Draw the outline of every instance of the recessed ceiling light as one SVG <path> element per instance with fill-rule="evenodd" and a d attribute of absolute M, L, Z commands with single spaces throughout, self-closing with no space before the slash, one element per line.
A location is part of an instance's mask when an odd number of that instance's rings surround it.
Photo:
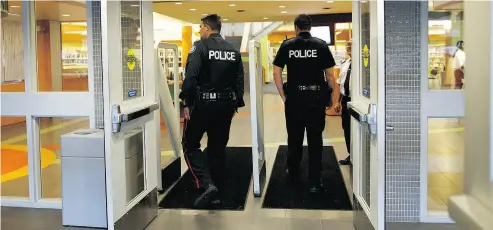
<path fill-rule="evenodd" d="M 327 1 L 327 3 L 334 3 L 334 1 Z"/>
<path fill-rule="evenodd" d="M 15 5 L 13 5 L 9 7 L 13 8 L 19 8 L 21 6 Z"/>
<path fill-rule="evenodd" d="M 282 5 L 280 6 L 278 7 L 280 8 L 286 8 L 286 6 Z"/>
<path fill-rule="evenodd" d="M 182 2 L 177 2 L 174 4 L 178 5 L 182 5 Z"/>
<path fill-rule="evenodd" d="M 287 14 L 287 11 L 283 11 L 280 13 L 284 14 Z"/>
<path fill-rule="evenodd" d="M 65 17 L 69 17 L 71 15 L 67 14 L 62 14 L 61 16 Z"/>
<path fill-rule="evenodd" d="M 203 16 L 207 16 L 209 14 L 202 14 Z"/>
<path fill-rule="evenodd" d="M 192 8 L 188 10 L 192 11 L 196 11 L 196 9 Z"/>
<path fill-rule="evenodd" d="M 226 18 L 222 20 L 227 21 L 230 20 Z"/>
<path fill-rule="evenodd" d="M 236 6 L 236 4 L 231 4 L 228 6 L 232 7 Z"/>
<path fill-rule="evenodd" d="M 264 17 L 263 20 L 267 20 L 268 18 L 269 17 Z"/>

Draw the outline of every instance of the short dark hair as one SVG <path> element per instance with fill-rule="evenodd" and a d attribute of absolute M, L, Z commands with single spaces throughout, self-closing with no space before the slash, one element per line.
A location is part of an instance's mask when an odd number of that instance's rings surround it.
<path fill-rule="evenodd" d="M 456 45 L 457 47 L 461 47 L 463 45 L 464 41 L 461 40 L 457 42 Z"/>
<path fill-rule="evenodd" d="M 212 15 L 208 15 L 201 19 L 202 23 L 210 26 L 212 30 L 219 32 L 221 32 L 222 25 L 221 18 L 219 15 L 215 14 L 210 14 Z"/>
<path fill-rule="evenodd" d="M 310 16 L 306 14 L 301 14 L 296 17 L 294 22 L 295 26 L 296 26 L 301 30 L 310 30 L 311 28 L 312 21 Z"/>

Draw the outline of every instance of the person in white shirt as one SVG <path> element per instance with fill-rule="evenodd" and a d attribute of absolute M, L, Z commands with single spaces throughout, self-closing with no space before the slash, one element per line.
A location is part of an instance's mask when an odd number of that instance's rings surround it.
<path fill-rule="evenodd" d="M 339 76 L 337 81 L 339 85 L 340 93 L 340 102 L 336 106 L 336 111 L 341 111 L 342 127 L 344 131 L 344 135 L 347 149 L 348 153 L 350 154 L 351 132 L 351 127 L 350 123 L 351 119 L 351 116 L 348 109 L 348 104 L 351 100 L 350 93 L 351 61 L 351 50 L 352 42 L 348 42 L 346 45 L 346 60 L 342 63 Z M 342 165 L 350 165 L 351 163 L 350 157 L 349 156 L 345 159 L 338 162 Z"/>
<path fill-rule="evenodd" d="M 462 41 L 458 41 L 457 44 L 457 48 L 458 48 L 453 57 L 454 68 L 455 84 L 455 89 L 462 89 L 463 85 L 464 74 L 465 62 L 465 58 L 466 58 L 464 50 L 464 42 Z"/>

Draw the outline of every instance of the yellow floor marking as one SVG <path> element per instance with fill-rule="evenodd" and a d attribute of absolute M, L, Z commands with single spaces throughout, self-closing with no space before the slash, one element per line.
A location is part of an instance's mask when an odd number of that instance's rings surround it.
<path fill-rule="evenodd" d="M 173 156 L 174 154 L 174 152 L 172 151 L 161 151 L 161 156 Z"/>
<path fill-rule="evenodd" d="M 71 125 L 84 121 L 87 121 L 87 119 L 76 119 L 71 121 L 65 122 L 61 122 L 61 124 L 55 125 L 41 129 L 40 131 L 40 135 L 41 135 L 58 130 Z M 23 141 L 27 139 L 27 134 L 23 134 L 8 139 L 1 142 L 2 145 L 9 145 L 17 143 Z"/>
<path fill-rule="evenodd" d="M 427 133 L 434 134 L 444 133 L 457 132 L 461 132 L 465 131 L 465 128 L 463 127 L 460 127 L 456 128 L 451 128 L 437 129 L 433 129 L 429 130 L 429 132 Z"/>
<path fill-rule="evenodd" d="M 28 175 L 28 167 L 27 165 L 8 173 L 1 175 L 1 183 L 2 183 L 20 178 Z M 47 149 L 42 148 L 40 151 L 41 153 L 41 167 L 42 169 L 47 167 L 52 164 L 56 159 L 56 154 L 53 152 Z M 7 149 L 21 151 L 25 152 L 27 154 L 28 148 L 27 150 L 27 146 L 23 145 L 2 145 L 2 149 Z"/>

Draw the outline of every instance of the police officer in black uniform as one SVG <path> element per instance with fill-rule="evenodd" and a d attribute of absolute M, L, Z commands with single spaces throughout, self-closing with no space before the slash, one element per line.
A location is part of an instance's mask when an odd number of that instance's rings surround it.
<path fill-rule="evenodd" d="M 288 157 L 287 162 L 288 168 L 287 173 L 289 178 L 296 179 L 300 174 L 299 169 L 302 156 L 303 143 L 305 128 L 307 132 L 309 155 L 309 188 L 312 193 L 320 192 L 323 188 L 321 181 L 322 144 L 323 145 L 322 133 L 325 127 L 326 107 L 330 107 L 332 103 L 332 90 L 335 84 L 332 69 L 335 64 L 334 59 L 325 41 L 311 36 L 311 19 L 307 14 L 297 16 L 294 23 L 297 37 L 284 41 L 279 49 L 273 64 L 275 81 L 279 93 L 285 104 L 285 112 L 288 137 Z M 281 74 L 284 66 L 287 66 L 287 83 L 283 84 Z"/>
<path fill-rule="evenodd" d="M 216 187 L 217 175 L 224 163 L 225 149 L 229 140 L 229 135 L 232 119 L 238 108 L 244 106 L 243 96 L 244 92 L 244 71 L 240 53 L 234 46 L 222 38 L 220 34 L 222 24 L 219 15 L 214 14 L 203 17 L 200 30 L 201 40 L 195 42 L 190 51 L 186 65 L 185 78 L 180 95 L 184 108 L 185 124 L 182 141 L 186 162 L 195 180 L 195 185 L 203 192 L 194 202 L 196 207 L 203 207 L 212 203 L 218 202 L 218 187 Z M 201 151 L 200 142 L 205 131 L 208 134 L 207 150 Z"/>

